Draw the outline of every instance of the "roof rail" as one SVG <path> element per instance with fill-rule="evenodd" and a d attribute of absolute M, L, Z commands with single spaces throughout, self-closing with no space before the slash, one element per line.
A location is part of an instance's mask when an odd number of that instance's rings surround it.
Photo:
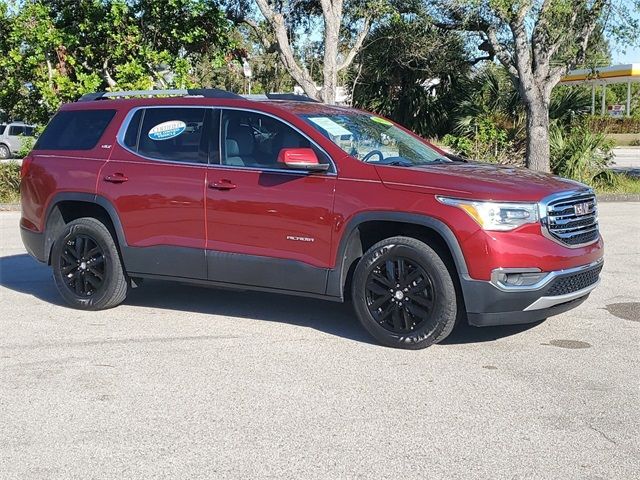
<path fill-rule="evenodd" d="M 305 95 L 292 94 L 288 93 L 267 93 L 266 96 L 269 100 L 281 100 L 296 101 L 307 102 L 320 103 L 319 101 Z"/>
<path fill-rule="evenodd" d="M 109 98 L 134 97 L 143 96 L 198 96 L 206 98 L 242 98 L 240 95 L 220 89 L 165 89 L 161 90 L 138 90 L 111 92 L 99 92 L 84 94 L 77 102 L 101 100 Z"/>

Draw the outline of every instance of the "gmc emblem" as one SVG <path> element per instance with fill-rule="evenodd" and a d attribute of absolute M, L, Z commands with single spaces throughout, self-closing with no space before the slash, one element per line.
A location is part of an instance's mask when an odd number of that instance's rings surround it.
<path fill-rule="evenodd" d="M 590 207 L 589 203 L 580 203 L 574 205 L 574 210 L 576 215 L 580 216 L 581 215 L 585 215 L 589 213 L 590 213 Z"/>

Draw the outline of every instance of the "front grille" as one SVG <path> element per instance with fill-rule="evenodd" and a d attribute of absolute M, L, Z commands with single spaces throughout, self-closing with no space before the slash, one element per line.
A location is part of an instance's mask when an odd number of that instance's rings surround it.
<path fill-rule="evenodd" d="M 553 200 L 547 204 L 547 216 L 544 220 L 544 225 L 551 237 L 561 243 L 570 246 L 578 246 L 594 242 L 598 237 L 597 208 L 595 195 L 591 193 L 584 193 Z"/>
<path fill-rule="evenodd" d="M 590 269 L 580 272 L 555 279 L 551 284 L 544 296 L 557 296 L 572 293 L 586 288 L 594 284 L 598 281 L 599 275 L 604 265 L 600 264 Z"/>

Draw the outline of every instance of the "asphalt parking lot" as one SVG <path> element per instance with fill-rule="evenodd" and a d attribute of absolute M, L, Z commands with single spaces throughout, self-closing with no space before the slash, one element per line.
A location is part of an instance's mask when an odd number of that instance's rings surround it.
<path fill-rule="evenodd" d="M 0 479 L 267 478 L 386 478 L 633 479 L 640 473 L 640 203 L 602 203 L 599 216 L 607 250 L 601 285 L 580 308 L 531 327 L 459 328 L 445 343 L 419 352 L 388 349 L 372 343 L 346 305 L 275 295 L 214 290 L 151 281 L 133 292 L 125 304 L 109 311 L 89 313 L 63 307 L 47 269 L 26 255 L 19 238 L 17 212 L 0 212 Z"/>

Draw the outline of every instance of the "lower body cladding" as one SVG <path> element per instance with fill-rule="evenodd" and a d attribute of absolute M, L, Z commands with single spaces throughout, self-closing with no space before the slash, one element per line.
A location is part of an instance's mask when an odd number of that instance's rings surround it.
<path fill-rule="evenodd" d="M 126 270 L 130 276 L 157 278 L 217 286 L 266 291 L 323 298 L 334 301 L 342 301 L 339 275 L 331 275 L 340 272 L 311 266 L 295 261 L 209 251 L 187 248 L 162 246 L 139 248 L 120 245 Z M 476 326 L 487 326 L 532 323 L 574 308 L 583 302 L 599 282 L 599 275 L 604 263 L 601 259 L 594 263 L 570 269 L 550 272 L 541 272 L 536 269 L 496 269 L 491 281 L 474 280 L 464 274 L 460 278 L 469 324 Z M 47 248 L 44 234 L 21 228 L 22 239 L 27 251 L 41 262 L 48 262 Z"/>
<path fill-rule="evenodd" d="M 567 311 L 576 307 L 586 300 L 591 291 L 595 289 L 599 283 L 599 276 L 604 263 L 601 259 L 593 263 L 569 269 L 549 272 L 543 272 L 533 269 L 512 270 L 508 269 L 499 269 L 495 271 L 491 281 L 478 281 L 467 277 L 461 279 L 469 324 L 476 326 L 490 326 L 532 323 Z M 532 276 L 534 283 L 528 285 L 520 279 L 527 275 Z M 509 284 L 509 277 L 518 279 Z"/>

